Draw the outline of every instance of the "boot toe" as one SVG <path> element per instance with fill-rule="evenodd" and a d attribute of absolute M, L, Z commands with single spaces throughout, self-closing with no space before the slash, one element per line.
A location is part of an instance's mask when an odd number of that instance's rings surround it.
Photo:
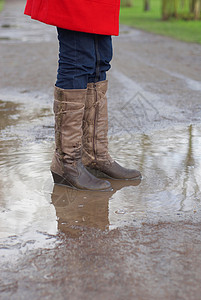
<path fill-rule="evenodd" d="M 91 171 L 90 172 L 99 177 L 103 177 L 115 179 L 121 179 L 128 180 L 141 179 L 142 177 L 141 173 L 137 170 L 133 169 L 128 169 L 120 165 L 115 161 L 110 164 L 105 163 L 101 162 L 102 163 L 97 164 L 97 169 L 95 170 L 93 170 L 93 168 L 87 168 Z M 96 171 L 96 174 L 92 172 Z"/>
<path fill-rule="evenodd" d="M 141 173 L 137 170 L 132 169 L 134 170 L 129 170 L 129 172 L 127 172 L 127 177 L 126 175 L 127 179 L 141 179 L 142 177 Z"/>
<path fill-rule="evenodd" d="M 101 182 L 99 186 L 100 186 L 100 190 L 102 190 L 111 191 L 112 189 L 111 183 L 109 181 L 105 180 L 101 180 Z"/>

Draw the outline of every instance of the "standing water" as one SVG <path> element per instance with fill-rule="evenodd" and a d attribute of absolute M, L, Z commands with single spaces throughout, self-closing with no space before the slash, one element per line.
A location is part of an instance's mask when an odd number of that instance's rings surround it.
<path fill-rule="evenodd" d="M 201 145 L 201 129 L 200 125 L 179 126 L 169 129 L 157 131 L 147 134 L 118 135 L 110 136 L 110 153 L 121 164 L 128 167 L 137 167 L 143 175 L 143 180 L 132 181 L 112 180 L 113 192 L 82 192 L 53 184 L 49 168 L 54 147 L 54 139 L 53 118 L 51 106 L 37 99 L 28 108 L 20 95 L 21 103 L 12 101 L 1 101 L 0 123 L 1 127 L 1 143 L 0 170 L 1 174 L 0 189 L 1 218 L 0 235 L 3 240 L 14 236 L 16 240 L 31 240 L 31 247 L 40 246 L 47 242 L 47 235 L 55 236 L 59 231 L 72 233 L 77 232 L 83 227 L 92 227 L 104 230 L 111 230 L 118 227 L 141 223 L 144 219 L 155 220 L 161 218 L 167 220 L 181 214 L 196 213 L 200 208 L 200 199 L 201 193 L 199 185 L 201 174 L 201 159 L 199 150 Z M 48 238 L 48 243 L 52 240 Z"/>

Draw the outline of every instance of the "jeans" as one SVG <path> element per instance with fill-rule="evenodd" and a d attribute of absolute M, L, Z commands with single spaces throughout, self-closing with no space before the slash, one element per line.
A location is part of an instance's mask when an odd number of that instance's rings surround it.
<path fill-rule="evenodd" d="M 112 58 L 113 53 L 112 46 L 112 41 L 111 36 L 86 33 L 82 32 L 78 32 L 60 28 L 57 28 L 58 33 L 59 47 L 59 63 L 57 77 L 56 86 L 63 89 L 86 89 L 88 83 L 102 81 L 106 79 L 106 73 L 110 68 L 110 62 Z"/>

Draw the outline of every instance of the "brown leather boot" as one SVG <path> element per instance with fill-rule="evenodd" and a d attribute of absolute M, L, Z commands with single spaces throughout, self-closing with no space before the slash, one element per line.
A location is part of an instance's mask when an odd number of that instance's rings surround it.
<path fill-rule="evenodd" d="M 83 190 L 111 190 L 111 184 L 107 181 L 98 179 L 86 170 L 82 163 L 81 156 L 82 158 L 82 126 L 87 90 L 66 90 L 55 87 L 54 114 L 55 112 L 55 137 L 56 149 L 51 166 L 51 170 L 53 177 L 55 183 Z"/>
<path fill-rule="evenodd" d="M 87 97 L 85 107 L 85 111 L 83 125 L 83 146 L 82 163 L 86 166 L 88 170 L 97 176 L 108 177 L 116 179 L 137 179 L 141 178 L 141 174 L 138 170 L 124 168 L 112 159 L 108 152 L 108 121 L 107 100 L 106 95 L 108 84 L 107 80 L 96 83 L 89 83 L 87 89 Z"/>

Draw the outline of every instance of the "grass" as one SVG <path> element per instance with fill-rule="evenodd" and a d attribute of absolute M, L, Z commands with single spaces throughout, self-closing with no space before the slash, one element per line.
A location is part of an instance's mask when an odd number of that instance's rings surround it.
<path fill-rule="evenodd" d="M 4 3 L 4 0 L 0 0 L 0 11 L 2 11 Z"/>
<path fill-rule="evenodd" d="M 143 0 L 134 0 L 134 4 L 133 7 L 125 8 L 127 7 L 121 7 L 120 18 L 120 23 L 128 25 L 136 28 L 155 33 L 175 38 L 176 39 L 188 42 L 192 42 L 201 44 L 201 21 L 196 21 L 192 20 L 188 21 L 179 19 L 180 20 L 176 20 L 172 19 L 168 21 L 161 21 L 161 8 L 162 0 L 150 0 L 151 6 L 150 11 L 143 12 Z"/>

